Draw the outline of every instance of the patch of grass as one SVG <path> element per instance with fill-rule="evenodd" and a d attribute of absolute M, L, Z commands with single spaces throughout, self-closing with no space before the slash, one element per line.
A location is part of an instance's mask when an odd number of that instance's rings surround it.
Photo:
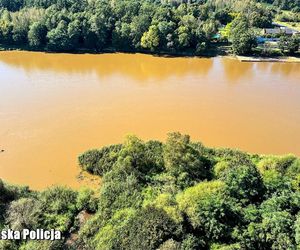
<path fill-rule="evenodd" d="M 278 24 L 286 26 L 286 27 L 294 29 L 300 32 L 300 22 L 286 22 L 276 21 L 277 24 L 278 22 Z"/>

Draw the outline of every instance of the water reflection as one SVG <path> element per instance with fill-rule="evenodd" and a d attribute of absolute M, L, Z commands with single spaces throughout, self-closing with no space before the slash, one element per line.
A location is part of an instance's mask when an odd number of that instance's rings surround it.
<path fill-rule="evenodd" d="M 134 79 L 138 82 L 142 82 L 152 80 L 162 80 L 171 77 L 179 77 L 189 74 L 206 75 L 213 66 L 213 60 L 207 59 L 202 59 L 201 62 L 195 58 L 176 58 L 149 56 L 141 54 L 104 54 L 100 55 L 88 54 L 81 54 L 77 55 L 67 54 L 30 53 L 14 52 L 0 52 L 0 61 L 6 64 L 23 69 L 28 72 L 41 71 L 39 70 L 52 71 L 66 73 L 80 73 L 84 74 L 91 73 L 96 73 L 99 77 L 115 75 L 120 75 Z"/>
<path fill-rule="evenodd" d="M 294 77 L 298 79 L 298 83 L 300 83 L 300 67 L 299 63 L 272 63 L 271 65 L 270 63 L 271 73 L 273 74 L 289 76 Z"/>
<path fill-rule="evenodd" d="M 254 69 L 254 64 L 252 63 L 244 63 L 240 62 L 235 59 L 229 59 L 225 58 L 221 62 L 223 68 L 223 72 L 225 76 L 229 83 L 237 83 L 242 79 L 248 79 L 246 80 L 252 79 L 255 72 Z"/>

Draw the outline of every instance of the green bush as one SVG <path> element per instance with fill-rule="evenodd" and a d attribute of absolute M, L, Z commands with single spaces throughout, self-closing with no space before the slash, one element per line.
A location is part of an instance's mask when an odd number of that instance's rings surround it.
<path fill-rule="evenodd" d="M 229 196 L 233 197 L 237 199 L 243 203 L 253 203 L 261 201 L 265 190 L 263 182 L 260 174 L 257 169 L 254 165 L 247 166 L 244 165 L 230 169 L 228 174 L 225 176 L 226 190 L 228 192 Z"/>
<path fill-rule="evenodd" d="M 121 145 L 114 145 L 107 147 L 103 147 L 102 149 L 98 150 L 90 150 L 82 154 L 78 157 L 79 165 L 85 170 L 93 174 L 99 175 L 102 176 L 107 172 L 111 170 L 113 165 L 117 160 L 117 158 L 118 154 L 122 147 Z"/>
<path fill-rule="evenodd" d="M 98 197 L 96 197 L 96 195 L 94 191 L 88 188 L 81 188 L 78 193 L 76 201 L 76 206 L 77 210 L 86 210 L 90 212 L 95 212 L 97 211 L 98 201 Z"/>
<path fill-rule="evenodd" d="M 289 167 L 293 164 L 296 159 L 297 158 L 293 155 L 288 155 L 284 156 L 268 156 L 263 158 L 258 164 L 258 168 L 261 173 L 264 173 L 264 171 L 269 170 L 274 170 L 281 174 L 285 174 L 285 173 Z"/>
<path fill-rule="evenodd" d="M 76 203 L 77 193 L 71 189 L 60 187 L 54 187 L 47 189 L 39 194 L 38 198 L 39 206 L 40 212 L 41 210 L 39 221 L 40 227 L 48 229 L 55 229 L 64 232 L 68 231 L 72 225 L 74 218 L 77 214 L 78 211 L 76 207 Z"/>
<path fill-rule="evenodd" d="M 190 137 L 187 135 L 182 135 L 179 133 L 169 133 L 166 143 L 164 147 L 164 154 L 163 152 L 165 166 L 166 170 L 172 175 L 180 180 L 181 179 L 180 183 L 177 183 L 184 188 L 190 186 L 197 182 L 201 180 L 207 179 L 211 176 L 210 169 L 210 162 L 201 155 L 199 151 L 194 148 L 190 142 Z"/>
<path fill-rule="evenodd" d="M 165 241 L 174 237 L 176 239 L 180 233 L 180 229 L 176 223 L 161 209 L 150 207 L 146 207 L 146 208 L 139 210 L 135 215 L 128 223 L 126 227 L 125 234 L 121 245 L 119 249 L 137 250 L 140 249 L 155 249 L 159 247 Z"/>

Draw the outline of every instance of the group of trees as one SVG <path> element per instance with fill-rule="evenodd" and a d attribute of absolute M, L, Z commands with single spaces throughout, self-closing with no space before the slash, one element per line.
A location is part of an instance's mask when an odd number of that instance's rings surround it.
<path fill-rule="evenodd" d="M 130 0 L 124 1 L 101 0 L 87 1 L 54 0 L 42 1 L 8 1 L 0 0 L 0 7 L 0 39 L 0 43 L 30 46 L 32 48 L 60 51 L 83 49 L 91 49 L 100 51 L 104 48 L 114 48 L 118 50 L 143 50 L 160 51 L 189 50 L 194 51 L 210 41 L 212 36 L 216 33 L 221 22 L 229 18 L 228 13 L 221 10 L 216 10 L 208 5 L 190 4 L 180 4 L 175 1 L 171 3 L 162 3 L 155 1 L 134 1 Z"/>
<path fill-rule="evenodd" d="M 20 230 L 27 229 L 31 230 L 42 229 L 55 229 L 60 230 L 65 237 L 78 229 L 82 220 L 80 217 L 80 211 L 88 214 L 97 212 L 98 198 L 94 191 L 84 188 L 79 191 L 75 191 L 68 188 L 60 187 L 53 187 L 41 192 L 32 191 L 25 187 L 20 187 L 9 185 L 0 179 L 0 232 L 5 229 Z M 66 249 L 65 241 L 45 241 L 41 242 L 35 241 L 21 242 L 9 240 L 0 240 L 0 250 L 13 250 L 17 249 L 28 250 L 34 249 L 39 250 L 51 250 Z"/>
<path fill-rule="evenodd" d="M 219 250 L 252 249 L 298 249 L 300 245 L 300 159 L 292 155 L 282 156 L 267 156 L 253 155 L 230 149 L 213 149 L 205 147 L 200 143 L 192 142 L 189 136 L 178 133 L 170 133 L 165 143 L 154 141 L 145 142 L 134 136 L 128 136 L 123 144 L 104 147 L 98 150 L 90 150 L 79 156 L 79 163 L 84 170 L 102 177 L 102 184 L 99 191 L 86 190 L 77 192 L 69 189 L 54 187 L 41 192 L 32 192 L 25 188 L 17 188 L 1 183 L 0 188 L 0 229 L 4 227 L 15 228 L 56 228 L 63 232 L 64 238 L 61 242 L 33 241 L 22 242 L 0 241 L 0 249 L 87 249 L 104 249 L 135 249 L 188 250 L 204 249 Z M 92 216 L 84 223 L 78 223 L 78 214 L 82 211 L 87 211 Z M 70 242 L 70 233 L 77 236 Z"/>
<path fill-rule="evenodd" d="M 251 53 L 252 49 L 256 47 L 257 46 L 256 37 L 252 29 L 251 28 L 249 20 L 245 16 L 241 15 L 242 16 L 239 16 L 232 22 L 231 27 L 230 35 L 232 43 L 232 48 L 235 53 L 239 55 L 247 54 Z"/>
<path fill-rule="evenodd" d="M 289 12 L 285 11 L 287 12 L 283 12 L 277 15 L 276 18 L 278 21 L 285 22 L 296 22 L 294 23 L 300 22 L 300 11 L 293 13 L 295 12 Z"/>
<path fill-rule="evenodd" d="M 254 28 L 270 27 L 277 8 L 262 5 L 256 1 L 220 1 L 216 0 L 206 1 L 164 1 L 102 0 L 83 0 L 79 1 L 71 0 L 0 0 L 0 44 L 20 46 L 31 49 L 57 51 L 67 51 L 86 50 L 101 51 L 105 49 L 121 51 L 145 51 L 171 53 L 184 53 L 201 54 L 205 53 L 210 45 L 215 39 L 221 27 L 232 24 L 231 37 L 227 39 L 232 40 L 233 52 L 241 54 L 250 52 L 254 45 L 253 40 Z"/>
<path fill-rule="evenodd" d="M 259 0 L 262 2 L 266 3 L 271 4 L 280 8 L 284 10 L 293 10 L 295 12 L 299 12 L 300 10 L 300 0 Z"/>
<path fill-rule="evenodd" d="M 296 36 L 291 37 L 284 35 L 280 37 L 280 40 L 278 44 L 279 48 L 283 54 L 284 53 L 287 52 L 289 54 L 293 54 L 299 50 L 300 44 L 300 37 Z"/>

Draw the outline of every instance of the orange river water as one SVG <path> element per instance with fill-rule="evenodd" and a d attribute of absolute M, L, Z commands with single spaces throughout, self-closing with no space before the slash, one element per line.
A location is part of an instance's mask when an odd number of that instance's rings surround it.
<path fill-rule="evenodd" d="M 0 52 L 0 150 L 4 150 L 0 155 L 0 178 L 14 184 L 25 184 L 35 189 L 40 189 L 57 184 L 77 188 L 83 185 L 87 185 L 89 181 L 80 181 L 76 177 L 80 171 L 77 162 L 77 156 L 88 149 L 121 142 L 126 134 L 135 134 L 143 139 L 165 139 L 168 132 L 175 131 L 190 134 L 193 140 L 201 141 L 208 146 L 237 148 L 254 153 L 273 154 L 281 154 L 292 153 L 300 156 L 300 64 L 292 63 L 242 63 L 234 59 L 217 57 L 212 59 L 198 58 L 175 58 L 136 54 L 54 54 L 10 51 L 12 52 Z"/>

